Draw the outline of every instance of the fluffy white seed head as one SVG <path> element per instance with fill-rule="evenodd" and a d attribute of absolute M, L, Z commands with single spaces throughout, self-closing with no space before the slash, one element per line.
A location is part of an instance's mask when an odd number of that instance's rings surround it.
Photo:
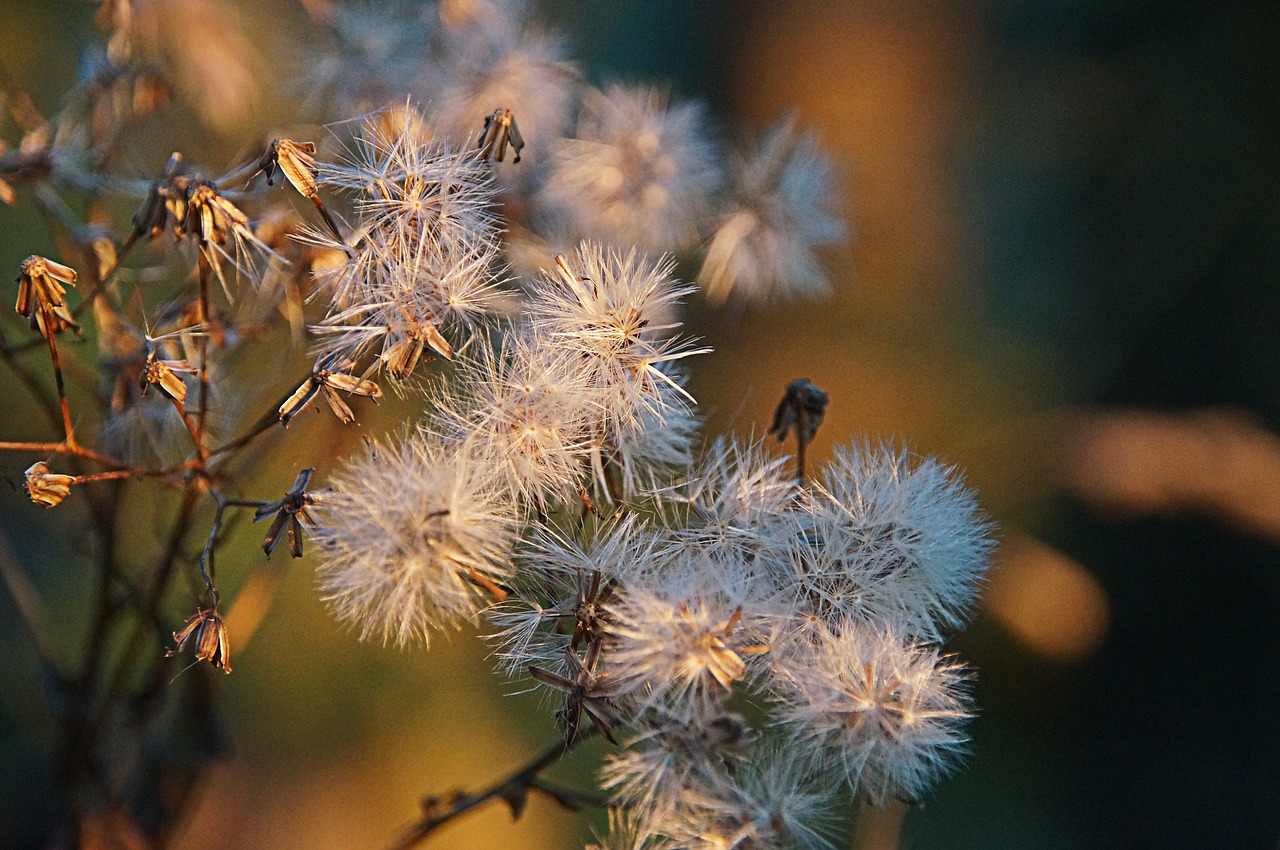
<path fill-rule="evenodd" d="M 649 252 L 677 251 L 696 243 L 699 225 L 708 212 L 708 200 L 720 182 L 714 149 L 702 134 L 703 112 L 693 104 L 669 105 L 667 96 L 655 88 L 614 86 L 585 96 L 576 139 L 565 141 L 558 150 L 542 197 L 550 210 L 567 224 L 569 232 L 613 244 L 632 245 Z"/>
<path fill-rule="evenodd" d="M 431 631 L 459 627 L 493 598 L 494 589 L 512 574 L 508 556 L 516 533 L 512 506 L 492 484 L 482 468 L 452 446 L 415 434 L 395 443 L 372 446 L 366 455 L 349 464 L 333 481 L 334 493 L 324 500 L 324 521 L 314 532 L 323 554 L 316 570 L 321 594 L 339 618 L 355 625 L 362 638 L 376 637 L 401 645 L 428 642 Z"/>
<path fill-rule="evenodd" d="M 932 647 L 886 632 L 849 624 L 840 634 L 824 630 L 807 640 L 775 648 L 773 686 L 778 704 L 778 715 L 798 750 L 809 754 L 813 766 L 836 765 L 842 778 L 878 806 L 893 798 L 916 801 L 955 763 L 967 740 L 963 727 L 971 716 L 963 669 Z"/>
<path fill-rule="evenodd" d="M 821 487 L 816 485 L 792 555 L 791 587 L 803 609 L 833 626 L 845 618 L 894 625 L 914 634 L 936 639 L 943 630 L 959 626 L 975 600 L 993 548 L 989 525 L 957 472 L 934 459 L 917 457 L 904 450 L 866 444 L 837 448 L 832 463 L 825 469 Z"/>
<path fill-rule="evenodd" d="M 528 307 L 530 323 L 549 340 L 576 358 L 599 407 L 602 433 L 611 447 L 616 447 L 623 435 L 641 433 L 663 420 L 668 409 L 693 402 L 670 372 L 673 362 L 707 350 L 688 347 L 674 335 L 679 325 L 673 318 L 678 301 L 692 289 L 672 279 L 673 263 L 665 260 L 653 265 L 634 250 L 622 254 L 585 241 L 556 270 L 544 273 L 531 289 Z"/>
<path fill-rule="evenodd" d="M 828 280 L 819 252 L 846 241 L 846 230 L 838 208 L 837 187 L 830 160 L 820 152 L 813 135 L 797 135 L 793 120 L 787 117 L 774 126 L 749 157 L 735 167 L 732 182 L 735 189 L 727 210 L 719 219 L 698 279 L 714 303 L 731 296 L 757 304 L 800 297 L 817 297 L 827 294 Z"/>

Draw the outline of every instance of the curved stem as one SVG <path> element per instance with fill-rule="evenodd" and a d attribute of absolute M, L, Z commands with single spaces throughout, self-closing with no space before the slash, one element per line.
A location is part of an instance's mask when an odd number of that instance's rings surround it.
<path fill-rule="evenodd" d="M 581 736 L 574 741 L 560 738 L 537 754 L 528 762 L 484 790 L 472 793 L 458 791 L 445 798 L 429 797 L 422 802 L 423 814 L 417 821 L 405 828 L 401 834 L 390 846 L 389 850 L 407 850 L 417 845 L 440 827 L 469 812 L 492 802 L 499 801 L 506 803 L 516 818 L 522 813 L 530 789 L 540 791 L 562 805 L 572 809 L 577 805 L 595 805 L 598 799 L 585 792 L 575 792 L 542 780 L 538 774 L 570 751 Z"/>

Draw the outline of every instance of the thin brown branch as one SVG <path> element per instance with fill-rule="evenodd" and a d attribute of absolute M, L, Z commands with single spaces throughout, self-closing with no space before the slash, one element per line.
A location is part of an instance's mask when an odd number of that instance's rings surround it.
<path fill-rule="evenodd" d="M 540 789 L 538 774 L 570 751 L 575 742 L 560 738 L 536 755 L 528 762 L 486 789 L 474 793 L 456 792 L 446 798 L 429 797 L 423 801 L 423 814 L 417 821 L 406 827 L 390 846 L 390 850 L 407 850 L 417 845 L 442 826 L 471 811 L 493 802 L 505 802 L 517 818 L 521 812 L 529 790 L 534 789 L 550 795 L 550 783 Z"/>

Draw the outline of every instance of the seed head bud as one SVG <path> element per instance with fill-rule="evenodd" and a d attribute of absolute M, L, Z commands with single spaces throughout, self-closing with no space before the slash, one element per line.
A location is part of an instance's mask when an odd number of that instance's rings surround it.
<path fill-rule="evenodd" d="M 504 161 L 508 144 L 514 152 L 513 163 L 520 163 L 521 153 L 525 143 L 516 123 L 515 117 L 511 110 L 502 106 L 485 118 L 484 126 L 477 143 L 480 157 L 485 160 L 492 158 L 497 161 Z"/>
<path fill-rule="evenodd" d="M 827 393 L 814 385 L 806 378 L 799 378 L 788 383 L 783 397 L 777 406 L 769 433 L 776 435 L 780 443 L 794 430 L 800 442 L 807 445 L 812 441 L 822 421 L 829 398 Z"/>

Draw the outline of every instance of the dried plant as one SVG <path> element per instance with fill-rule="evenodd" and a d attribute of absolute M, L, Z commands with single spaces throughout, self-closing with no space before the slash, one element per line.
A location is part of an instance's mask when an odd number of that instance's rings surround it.
<path fill-rule="evenodd" d="M 0 158 L 0 185 L 47 212 L 65 263 L 32 255 L 20 268 L 16 308 L 34 338 L 0 337 L 0 353 L 55 431 L 45 442 L 0 442 L 2 452 L 41 457 L 24 472 L 27 495 L 46 510 L 84 499 L 101 581 L 86 654 L 73 665 L 47 651 L 44 621 L 17 591 L 60 709 L 60 806 L 49 846 L 90 846 L 104 828 L 151 847 L 165 844 L 188 796 L 173 797 L 169 763 L 144 757 L 130 769 L 101 770 L 125 733 L 114 718 L 130 709 L 135 740 L 165 742 L 209 708 L 217 692 L 200 677 L 172 678 L 163 656 L 186 652 L 228 673 L 231 641 L 215 563 L 236 518 L 271 519 L 261 548 L 312 556 L 322 597 L 361 637 L 417 646 L 466 623 L 488 624 L 502 675 L 545 690 L 564 735 L 489 791 L 432 800 L 396 846 L 408 846 L 479 804 L 502 799 L 518 814 L 534 790 L 563 804 L 611 807 L 609 847 L 828 847 L 836 794 L 861 794 L 874 805 L 917 800 L 957 762 L 971 710 L 964 671 L 939 645 L 970 612 L 992 548 L 988 525 L 955 469 L 890 446 L 855 442 L 810 479 L 804 453 L 822 421 L 828 395 L 804 379 L 788 385 L 771 432 L 797 440 L 796 476 L 760 443 L 704 439 L 684 365 L 710 350 L 680 333 L 680 305 L 700 291 L 678 277 L 692 262 L 710 300 L 772 301 L 826 290 L 820 252 L 844 239 L 826 158 L 785 118 L 728 170 L 702 108 L 650 87 L 589 87 L 521 3 L 441 2 L 388 22 L 366 5 L 307 3 L 328 53 L 296 72 L 340 112 L 299 114 L 330 129 L 300 142 L 280 136 L 224 175 L 213 178 L 175 153 L 152 182 L 114 172 L 139 121 L 161 106 L 158 89 L 198 98 L 210 68 L 168 51 L 161 33 L 176 25 L 191 38 L 211 28 L 207 4 L 112 0 L 101 7 L 107 45 L 62 112 L 44 119 L 10 86 L 6 100 L 24 136 Z M 359 421 L 388 388 L 420 403 L 418 419 L 337 463 L 286 428 L 320 396 L 344 426 Z M 157 564 L 140 567 L 113 545 L 134 488 L 175 505 Z M 599 775 L 605 794 L 552 787 L 539 771 L 594 733 L 615 744 Z M 282 444 L 311 463 L 279 499 L 243 499 L 244 460 Z M 75 351 L 75 370 L 100 376 L 101 391 L 68 393 L 60 334 L 79 331 L 89 312 L 98 355 Z M 209 56 L 242 77 L 254 66 L 237 33 L 213 31 Z M 314 365 L 285 385 L 279 367 L 304 323 Z M 202 589 L 175 611 L 166 604 L 185 569 Z M 132 220 L 113 221 L 107 193 L 133 196 Z M 219 84 L 196 111 L 213 119 L 231 91 Z M 763 706 L 750 722 L 733 708 L 744 694 Z M 406 35 L 375 47 L 371 26 Z M 25 588 L 18 565 L 6 565 L 9 587 Z M 192 535 L 202 541 L 198 558 L 183 556 Z M 161 711 L 189 690 L 182 712 Z"/>

